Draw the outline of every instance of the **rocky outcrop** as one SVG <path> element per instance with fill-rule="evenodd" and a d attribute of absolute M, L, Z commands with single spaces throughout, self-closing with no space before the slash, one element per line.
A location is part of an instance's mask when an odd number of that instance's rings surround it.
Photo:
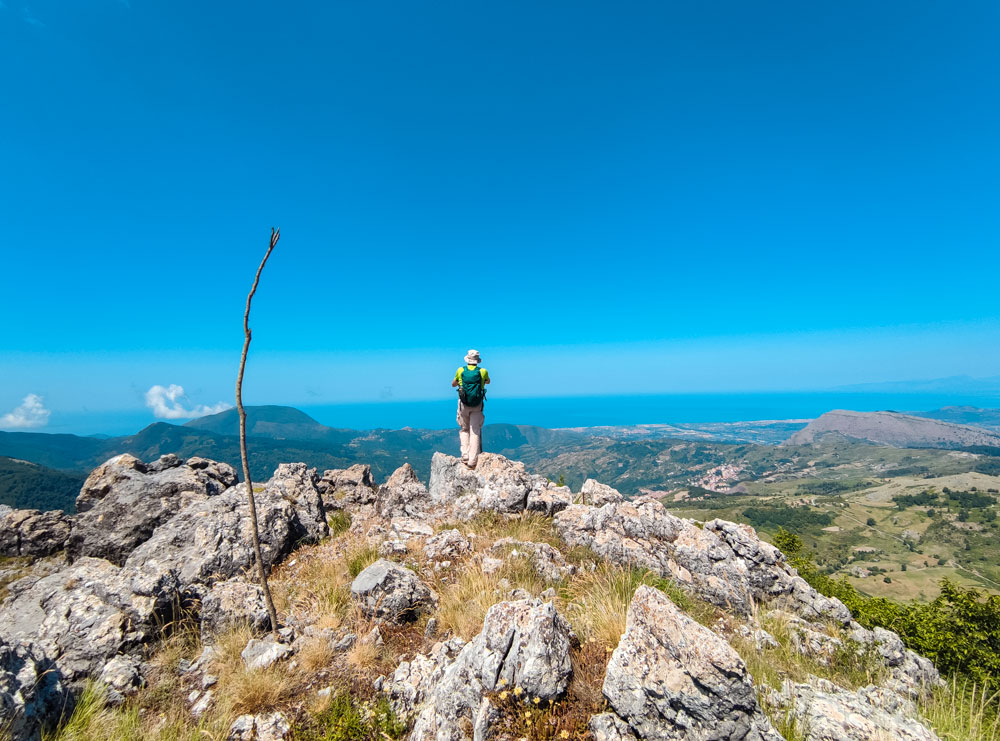
<path fill-rule="evenodd" d="M 463 536 L 459 530 L 453 528 L 434 535 L 427 540 L 424 547 L 424 554 L 427 559 L 438 562 L 451 561 L 468 555 L 472 550 L 472 546 L 468 539 Z"/>
<path fill-rule="evenodd" d="M 316 484 L 318 480 L 315 468 L 309 468 L 303 463 L 281 463 L 265 486 L 265 494 L 271 497 L 279 497 L 292 503 L 296 514 L 295 523 L 297 530 L 293 528 L 292 535 L 298 541 L 317 541 L 327 535 L 329 531 L 326 521 L 324 504 Z"/>
<path fill-rule="evenodd" d="M 264 714 L 239 716 L 232 724 L 226 737 L 227 741 L 285 741 L 292 736 L 291 727 L 286 717 L 280 711 Z"/>
<path fill-rule="evenodd" d="M 759 706 L 754 686 L 744 663 L 726 641 L 682 613 L 662 591 L 642 585 L 636 592 L 628 611 L 626 630 L 607 667 L 603 689 L 604 694 L 615 713 L 630 726 L 635 735 L 643 739 L 683 739 L 693 741 L 708 741 L 712 739 L 737 739 L 749 741 L 780 741 L 781 737 L 773 728 Z"/>
<path fill-rule="evenodd" d="M 576 568 L 568 563 L 559 551 L 549 544 L 536 542 L 518 540 L 513 538 L 501 538 L 495 542 L 491 548 L 491 553 L 509 558 L 525 558 L 529 559 L 535 572 L 546 582 L 555 583 L 575 574 Z"/>
<path fill-rule="evenodd" d="M 580 499 L 582 504 L 600 507 L 606 504 L 615 504 L 624 501 L 624 497 L 614 488 L 604 484 L 600 483 L 593 479 L 587 479 L 581 488 L 580 493 Z"/>
<path fill-rule="evenodd" d="M 114 657 L 105 665 L 100 674 L 99 681 L 106 687 L 106 699 L 109 705 L 116 706 L 122 704 L 128 697 L 134 694 L 146 684 L 142 675 L 141 663 L 137 657 L 125 655 L 119 655 Z"/>
<path fill-rule="evenodd" d="M 771 700 L 793 719 L 807 741 L 870 741 L 874 739 L 892 739 L 896 741 L 939 741 L 939 737 L 916 719 L 916 711 L 912 704 L 899 697 L 896 693 L 869 686 L 855 692 L 844 690 L 825 680 L 815 679 L 815 686 L 784 681 L 781 693 L 772 693 Z"/>
<path fill-rule="evenodd" d="M 248 571 L 254 564 L 249 511 L 244 484 L 239 484 L 220 495 L 193 502 L 156 530 L 150 538 L 131 553 L 125 563 L 126 568 L 148 575 L 173 574 L 185 592 L 199 592 L 191 588 L 200 585 L 205 587 Z M 266 567 L 270 567 L 283 558 L 300 539 L 312 533 L 325 532 L 326 523 L 315 518 L 324 516 L 309 491 L 300 497 L 290 497 L 283 488 L 271 486 L 270 481 L 263 491 L 255 494 L 262 555 Z"/>
<path fill-rule="evenodd" d="M 525 505 L 526 510 L 540 513 L 547 516 L 551 516 L 569 506 L 572 502 L 572 494 L 569 488 L 565 486 L 559 486 L 540 476 L 532 476 L 532 485 L 527 497 Z"/>
<path fill-rule="evenodd" d="M 105 560 L 84 557 L 62 570 L 42 578 L 28 577 L 8 586 L 11 595 L 0 608 L 0 638 L 8 642 L 30 641 L 55 662 L 65 681 L 73 683 L 99 673 L 108 659 L 120 653 L 127 653 L 156 634 L 160 625 L 167 621 L 176 602 L 177 582 L 173 573 L 145 574 L 117 567 Z"/>
<path fill-rule="evenodd" d="M 403 662 L 383 688 L 397 713 L 405 717 L 415 716 L 410 741 L 458 741 L 467 737 L 466 728 L 474 728 L 476 738 L 488 738 L 489 719 L 497 712 L 483 695 L 506 688 L 520 687 L 527 699 L 551 700 L 564 695 L 572 672 L 569 650 L 573 636 L 568 624 L 556 611 L 553 605 L 538 599 L 497 603 L 488 611 L 481 633 L 466 645 L 457 639 L 436 644 L 429 656 L 419 655 L 409 662 Z"/>
<path fill-rule="evenodd" d="M 853 621 L 849 633 L 851 639 L 864 646 L 873 646 L 890 672 L 890 678 L 886 686 L 905 698 L 915 699 L 926 694 L 932 688 L 943 683 L 939 673 L 930 660 L 906 648 L 898 635 L 891 631 L 878 627 L 873 630 L 866 629 Z"/>
<path fill-rule="evenodd" d="M 131 455 L 119 455 L 102 464 L 87 478 L 77 499 L 78 514 L 67 544 L 67 552 L 73 558 L 84 556 L 104 558 L 118 565 L 123 564 L 131 551 L 150 537 L 156 528 L 189 504 L 218 494 L 236 483 L 236 473 L 230 465 L 193 457 L 187 463 L 173 455 L 163 456 L 157 461 L 146 465 Z"/>
<path fill-rule="evenodd" d="M 358 574 L 351 585 L 351 594 L 367 617 L 394 622 L 401 622 L 415 618 L 420 609 L 431 602 L 432 595 L 430 590 L 413 571 L 394 562 L 383 559 L 379 559 Z"/>
<path fill-rule="evenodd" d="M 63 549 L 70 535 L 72 518 L 59 510 L 46 511 L 13 509 L 4 505 L 0 505 L 0 556 L 14 557 L 19 556 L 41 557 L 53 554 Z"/>
<path fill-rule="evenodd" d="M 365 505 L 371 505 L 375 502 L 377 486 L 372 474 L 370 465 L 356 464 L 346 469 L 336 469 L 326 470 L 317 483 L 317 487 L 321 494 L 325 508 L 329 510 L 333 510 Z"/>
<path fill-rule="evenodd" d="M 751 527 L 718 520 L 709 521 L 702 529 L 692 521 L 671 516 L 659 502 L 619 502 L 602 506 L 574 505 L 554 516 L 554 524 L 567 544 L 586 546 L 608 560 L 625 565 L 643 566 L 692 589 L 710 602 L 742 614 L 749 614 L 755 602 L 785 596 L 793 610 L 807 618 L 828 617 L 846 625 L 851 614 L 839 601 L 824 597 L 810 587 L 789 567 L 779 549 L 760 540 Z"/>
<path fill-rule="evenodd" d="M 451 512 L 456 518 L 467 519 L 482 511 L 493 511 L 501 513 L 516 513 L 524 510 L 534 483 L 522 463 L 510 460 L 500 455 L 485 453 L 480 456 L 475 470 L 470 470 L 457 458 L 436 452 L 432 459 L 429 491 L 431 500 L 434 506 Z"/>
<path fill-rule="evenodd" d="M 69 701 L 69 696 L 58 669 L 39 647 L 27 641 L 8 642 L 0 637 L 0 731 L 6 731 L 12 739 L 20 741 L 36 741 L 40 736 L 41 727 L 53 718 L 57 718 Z"/>
<path fill-rule="evenodd" d="M 430 500 L 427 488 L 419 481 L 413 468 L 409 463 L 405 463 L 395 471 L 383 485 L 379 487 L 376 494 L 375 509 L 378 515 L 385 518 L 407 517 L 412 518 L 418 518 L 425 515 L 430 505 Z"/>
<path fill-rule="evenodd" d="M 256 630 L 263 630 L 269 626 L 269 617 L 262 588 L 258 585 L 236 578 L 214 583 L 202 599 L 200 614 L 200 630 L 202 642 L 206 645 L 210 643 L 215 635 L 237 625 L 247 625 Z"/>

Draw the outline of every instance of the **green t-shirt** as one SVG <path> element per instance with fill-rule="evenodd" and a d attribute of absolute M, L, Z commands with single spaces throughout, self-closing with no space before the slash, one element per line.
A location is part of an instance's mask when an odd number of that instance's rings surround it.
<path fill-rule="evenodd" d="M 467 366 L 463 366 L 458 368 L 455 375 L 455 380 L 458 381 L 459 385 L 462 386 L 461 376 L 462 372 L 467 369 L 470 370 L 475 370 L 477 366 L 473 365 L 469 365 Z M 484 383 L 489 382 L 489 375 L 487 369 L 479 367 L 479 370 Z"/>

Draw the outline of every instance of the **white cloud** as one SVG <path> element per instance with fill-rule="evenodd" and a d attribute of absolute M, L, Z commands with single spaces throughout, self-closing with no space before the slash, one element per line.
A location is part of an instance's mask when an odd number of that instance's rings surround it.
<path fill-rule="evenodd" d="M 35 394 L 29 394 L 23 399 L 22 404 L 9 413 L 0 417 L 0 428 L 14 429 L 43 427 L 49 422 L 50 411 L 44 407 L 42 397 Z"/>
<path fill-rule="evenodd" d="M 198 405 L 190 409 L 185 408 L 184 402 L 188 400 L 181 385 L 172 384 L 167 387 L 156 385 L 152 386 L 145 394 L 146 406 L 153 410 L 154 416 L 163 419 L 185 419 L 205 416 L 218 413 L 229 409 L 232 405 L 222 402 L 217 403 L 213 406 Z"/>

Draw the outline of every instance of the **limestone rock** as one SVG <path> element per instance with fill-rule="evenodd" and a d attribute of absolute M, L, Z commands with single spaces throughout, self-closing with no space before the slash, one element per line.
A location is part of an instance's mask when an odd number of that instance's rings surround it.
<path fill-rule="evenodd" d="M 532 484 L 527 497 L 525 509 L 529 511 L 539 512 L 547 516 L 551 516 L 569 506 L 572 502 L 572 494 L 569 488 L 565 486 L 558 486 L 539 476 L 531 476 Z"/>
<path fill-rule="evenodd" d="M 107 688 L 107 700 L 110 705 L 117 706 L 124 702 L 126 698 L 135 693 L 146 684 L 141 672 L 141 662 L 136 657 L 127 655 L 119 655 L 114 657 L 105 665 L 100 674 L 99 679 Z"/>
<path fill-rule="evenodd" d="M 890 678 L 886 685 L 904 697 L 915 699 L 925 695 L 936 686 L 943 684 L 939 673 L 930 660 L 904 647 L 900 637 L 894 632 L 878 627 L 871 631 L 854 622 L 849 633 L 851 639 L 863 645 L 873 646 L 890 671 Z"/>
<path fill-rule="evenodd" d="M 363 613 L 369 617 L 397 622 L 412 619 L 423 606 L 431 602 L 431 591 L 413 571 L 391 561 L 380 559 L 357 575 L 351 586 L 352 597 L 358 602 Z"/>
<path fill-rule="evenodd" d="M 595 741 L 632 741 L 636 738 L 628 724 L 614 713 L 602 713 L 591 717 L 588 727 L 593 735 Z"/>
<path fill-rule="evenodd" d="M 397 716 L 401 718 L 411 718 L 416 714 L 442 679 L 446 670 L 450 667 L 466 643 L 459 637 L 435 644 L 428 655 L 418 654 L 410 661 L 402 662 L 383 686 L 383 690 Z"/>
<path fill-rule="evenodd" d="M 798 684 L 785 680 L 781 693 L 775 693 L 775 699 L 803 731 L 806 741 L 870 741 L 874 739 L 892 739 L 896 741 L 939 741 L 938 736 L 918 721 L 914 707 L 897 696 L 870 686 L 855 692 L 844 690 L 827 681 L 818 680 L 815 687 L 808 684 Z"/>
<path fill-rule="evenodd" d="M 65 682 L 72 684 L 100 672 L 109 659 L 121 653 L 127 653 L 156 634 L 159 626 L 168 619 L 177 600 L 178 585 L 172 573 L 147 575 L 120 568 L 104 560 L 84 557 L 58 572 L 42 577 L 28 577 L 8 586 L 12 595 L 0 606 L 0 638 L 8 642 L 31 641 L 55 662 Z"/>
<path fill-rule="evenodd" d="M 68 693 L 59 670 L 40 647 L 30 642 L 20 641 L 8 642 L 0 637 L 0 728 L 9 733 L 11 738 L 20 741 L 38 741 L 41 726 L 59 715 L 68 699 Z"/>
<path fill-rule="evenodd" d="M 593 479 L 587 479 L 582 486 L 580 491 L 581 503 L 599 507 L 609 503 L 614 504 L 624 501 L 624 497 L 614 488 L 604 484 L 600 483 Z"/>
<path fill-rule="evenodd" d="M 453 528 L 437 534 L 428 539 L 424 548 L 424 554 L 431 561 L 453 561 L 469 554 L 472 550 L 472 546 L 468 539 L 463 536 L 459 530 Z"/>
<path fill-rule="evenodd" d="M 326 470 L 317 483 L 317 487 L 321 494 L 325 508 L 329 511 L 363 505 L 371 505 L 375 503 L 377 486 L 372 474 L 370 465 L 356 464 L 346 469 L 336 469 Z"/>
<path fill-rule="evenodd" d="M 191 503 L 155 531 L 152 537 L 134 550 L 126 561 L 125 567 L 147 575 L 175 574 L 185 592 L 197 585 L 207 586 L 251 570 L 255 564 L 251 535 L 251 525 L 244 484 L 227 489 L 223 494 Z M 304 534 L 317 531 L 320 526 L 313 518 L 319 515 L 311 503 L 286 499 L 273 488 L 267 486 L 263 492 L 255 494 L 263 560 L 268 568 L 284 557 Z"/>
<path fill-rule="evenodd" d="M 636 592 L 628 611 L 626 630 L 608 665 L 603 688 L 604 694 L 616 714 L 627 722 L 637 737 L 644 739 L 683 739 L 693 741 L 708 741 L 712 739 L 744 739 L 748 741 L 777 741 L 781 739 L 759 707 L 754 686 L 743 661 L 724 640 L 682 613 L 662 591 L 642 585 Z"/>
<path fill-rule="evenodd" d="M 213 584 L 202 600 L 200 616 L 200 628 L 202 643 L 209 644 L 214 636 L 233 626 L 245 624 L 256 630 L 262 630 L 269 627 L 269 617 L 262 588 L 257 584 L 235 578 Z"/>
<path fill-rule="evenodd" d="M 156 528 L 189 504 L 218 494 L 236 482 L 236 472 L 227 464 L 196 459 L 195 466 L 187 465 L 175 456 L 165 456 L 158 461 L 148 465 L 129 455 L 120 455 L 106 462 L 93 471 L 85 482 L 77 501 L 78 514 L 67 544 L 67 551 L 71 558 L 86 556 L 105 558 L 119 565 L 123 564 L 131 551 L 150 537 Z"/>
<path fill-rule="evenodd" d="M 264 714 L 239 716 L 230 727 L 227 737 L 227 741 L 285 741 L 291 738 L 291 727 L 286 717 L 280 711 Z"/>
<path fill-rule="evenodd" d="M 318 479 L 315 468 L 307 468 L 306 463 L 281 463 L 265 486 L 266 493 L 272 497 L 278 496 L 292 503 L 296 512 L 299 531 L 293 534 L 297 539 L 315 542 L 329 534 L 323 501 L 316 485 Z"/>
<path fill-rule="evenodd" d="M 494 543 L 490 550 L 495 554 L 504 554 L 509 558 L 529 558 L 536 573 L 547 582 L 559 582 L 575 573 L 577 569 L 566 562 L 560 551 L 548 544 L 528 541 L 523 541 L 512 538 L 501 538 Z"/>
<path fill-rule="evenodd" d="M 521 687 L 528 699 L 554 700 L 565 692 L 572 671 L 569 653 L 572 634 L 569 625 L 556 611 L 553 604 L 534 599 L 496 603 L 487 613 L 481 633 L 467 644 L 437 644 L 430 657 L 419 656 L 395 673 L 388 692 L 400 706 L 415 707 L 417 714 L 410 737 L 411 741 L 457 741 L 466 737 L 464 728 L 471 725 L 480 730 L 491 713 L 483 694 L 507 687 Z"/>
<path fill-rule="evenodd" d="M 428 489 L 419 481 L 413 468 L 409 463 L 403 463 L 376 492 L 375 509 L 379 516 L 387 518 L 395 518 L 399 517 L 416 518 L 422 517 L 427 511 L 430 505 Z"/>
<path fill-rule="evenodd" d="M 759 539 L 751 527 L 717 520 L 706 523 L 702 530 L 691 520 L 683 520 L 671 514 L 657 501 L 635 504 L 630 502 L 610 503 L 600 507 L 574 505 L 554 515 L 554 524 L 567 544 L 587 546 L 603 557 L 616 563 L 643 566 L 693 589 L 708 601 L 742 614 L 750 614 L 754 603 L 784 596 L 796 613 L 808 618 L 828 617 L 845 624 L 850 618 L 849 612 L 839 601 L 823 597 L 794 574 L 779 550 Z"/>
<path fill-rule="evenodd" d="M 47 511 L 11 509 L 5 506 L 0 508 L 0 556 L 27 556 L 38 557 L 50 555 L 64 548 L 71 531 L 72 517 L 58 510 Z"/>
<path fill-rule="evenodd" d="M 291 647 L 286 644 L 275 641 L 272 637 L 264 639 L 251 638 L 241 653 L 241 657 L 246 668 L 250 670 L 262 670 L 289 656 L 292 652 Z"/>
<path fill-rule="evenodd" d="M 533 484 L 522 463 L 510 460 L 497 454 L 484 453 L 480 456 L 475 470 L 469 470 L 460 459 L 438 452 L 432 457 L 430 484 L 430 497 L 434 506 L 449 510 L 457 517 L 467 519 L 482 511 L 493 511 L 503 513 L 516 513 L 524 510 Z"/>

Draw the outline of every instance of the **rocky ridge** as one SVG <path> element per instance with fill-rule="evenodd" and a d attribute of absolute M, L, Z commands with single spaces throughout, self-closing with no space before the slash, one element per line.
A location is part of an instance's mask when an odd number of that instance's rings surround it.
<path fill-rule="evenodd" d="M 628 604 L 623 634 L 601 659 L 600 702 L 592 701 L 583 725 L 596 739 L 781 739 L 772 708 L 796 720 L 808 739 L 862 738 L 861 732 L 916 739 L 937 737 L 917 719 L 913 703 L 940 681 L 931 663 L 907 650 L 895 633 L 858 626 L 842 603 L 817 593 L 796 574 L 779 550 L 759 539 L 751 527 L 715 520 L 703 524 L 673 516 L 657 501 L 627 501 L 613 488 L 588 480 L 578 494 L 527 472 L 522 464 L 486 453 L 472 472 L 457 459 L 437 453 L 426 488 L 406 465 L 379 487 L 365 465 L 319 473 L 300 463 L 282 464 L 256 494 L 264 562 L 294 572 L 295 563 L 328 534 L 328 515 L 343 512 L 351 519 L 347 536 L 382 555 L 360 569 L 344 593 L 371 627 L 363 634 L 325 626 L 292 599 L 280 634 L 253 637 L 242 652 L 247 672 L 298 664 L 310 644 L 335 654 L 388 642 L 401 631 L 421 638 L 400 654 L 393 669 L 374 678 L 373 691 L 386 698 L 412 739 L 510 738 L 511 708 L 574 707 L 584 647 L 573 626 L 574 614 L 554 588 L 610 566 L 628 571 L 638 568 L 680 591 L 674 597 L 650 583 L 636 586 Z M 180 671 L 200 682 L 191 699 L 192 718 L 211 712 L 214 694 L 227 680 L 212 673 L 216 637 L 241 624 L 259 632 L 267 622 L 261 590 L 253 581 L 245 489 L 226 464 L 167 456 L 149 464 L 121 455 L 95 470 L 82 489 L 75 517 L 4 511 L 0 517 L 17 524 L 11 555 L 42 555 L 65 549 L 68 560 L 39 566 L 8 586 L 9 595 L 0 605 L 0 726 L 6 723 L 16 739 L 38 739 L 41 727 L 56 720 L 90 677 L 107 684 L 111 702 L 124 702 L 142 687 L 150 671 L 148 661 L 165 626 L 182 614 L 197 618 L 205 653 Z M 768 688 L 758 685 L 736 647 L 745 633 L 764 646 L 773 639 L 759 621 L 769 613 L 794 626 L 796 650 L 822 664 L 834 640 L 872 656 L 880 668 L 880 684 L 854 689 L 818 679 Z M 480 628 L 472 635 L 438 634 L 439 593 L 471 572 L 482 574 L 495 591 Z M 294 724 L 285 707 L 233 718 L 227 734 L 232 739 L 292 738 Z M 552 531 L 550 543 L 512 536 L 487 537 L 483 523 L 524 522 Z M 719 623 L 705 626 L 682 610 L 686 599 L 702 601 Z M 831 732 L 835 709 L 852 722 Z M 532 574 L 517 584 L 510 581 L 514 572 Z"/>

